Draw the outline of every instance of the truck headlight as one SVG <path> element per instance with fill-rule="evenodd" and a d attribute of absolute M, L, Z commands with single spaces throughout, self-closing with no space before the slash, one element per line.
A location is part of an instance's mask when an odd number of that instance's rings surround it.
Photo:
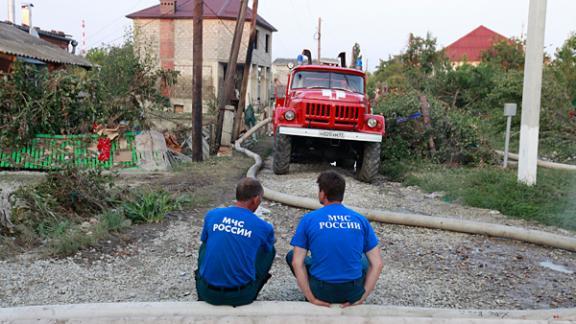
<path fill-rule="evenodd" d="M 378 121 L 376 119 L 372 118 L 370 118 L 369 120 L 368 118 L 367 124 L 369 128 L 374 128 L 378 125 Z"/>
<path fill-rule="evenodd" d="M 290 110 L 284 113 L 284 118 L 288 121 L 292 121 L 294 120 L 296 116 L 295 117 L 295 112 Z"/>

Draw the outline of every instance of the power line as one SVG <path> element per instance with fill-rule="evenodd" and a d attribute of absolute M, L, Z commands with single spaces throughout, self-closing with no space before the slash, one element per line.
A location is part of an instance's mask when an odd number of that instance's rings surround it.
<path fill-rule="evenodd" d="M 180 8 L 188 3 L 193 0 L 186 0 L 185 2 L 181 3 L 177 3 L 176 11 L 179 7 Z M 157 19 L 154 19 L 140 26 L 139 27 L 139 28 L 143 28 L 151 24 L 152 23 L 156 22 Z M 110 43 L 111 43 L 130 35 L 123 35 L 111 41 Z M 171 14 L 167 13 L 166 14 L 162 14 L 161 13 L 160 18 L 170 15 Z M 96 42 L 91 42 L 90 46 L 95 45 Z M 99 41 L 104 38 L 101 38 L 97 40 Z"/>
<path fill-rule="evenodd" d="M 88 35 L 88 39 L 91 39 L 102 32 L 103 31 L 113 26 L 124 18 L 124 15 L 122 15 L 106 24 L 101 28 L 92 34 Z M 145 0 L 139 0 L 136 4 L 129 9 L 131 11 L 138 7 Z M 101 40 L 105 39 L 107 36 L 103 37 L 101 37 L 97 39 L 98 40 L 90 43 L 94 43 L 93 44 L 98 42 Z"/>
<path fill-rule="evenodd" d="M 216 16 L 220 23 L 232 37 L 234 34 L 235 33 L 228 28 L 228 27 L 215 10 L 213 9 L 205 2 L 206 7 Z M 254 55 L 260 59 L 260 60 L 265 61 L 265 58 L 263 58 L 256 52 L 254 52 L 253 55 Z M 248 48 L 246 44 L 242 43 L 241 42 L 241 47 L 246 51 Z M 256 40 L 257 42 L 259 41 L 257 40 Z"/>

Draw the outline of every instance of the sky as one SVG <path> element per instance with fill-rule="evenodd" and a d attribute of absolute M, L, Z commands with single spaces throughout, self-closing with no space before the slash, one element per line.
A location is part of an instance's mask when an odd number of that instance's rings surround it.
<path fill-rule="evenodd" d="M 350 51 L 355 42 L 359 43 L 369 69 L 373 70 L 380 60 L 399 53 L 406 47 L 408 36 L 411 32 L 424 37 L 428 31 L 437 38 L 440 46 L 447 46 L 480 25 L 485 26 L 508 37 L 519 37 L 526 33 L 527 27 L 529 0 L 403 0 L 399 1 L 383 0 L 357 0 L 353 1 L 331 0 L 259 0 L 259 13 L 280 31 L 273 36 L 273 57 L 295 57 L 305 48 L 311 49 L 313 53 L 317 53 L 315 36 L 319 17 L 322 17 L 322 52 L 324 57 L 336 57 L 339 52 Z M 120 43 L 132 24 L 124 15 L 158 4 L 160 0 L 26 0 L 34 4 L 33 24 L 47 30 L 60 30 L 70 34 L 82 44 L 82 20 L 86 21 L 87 48 Z M 545 44 L 547 53 L 552 54 L 572 32 L 576 32 L 576 0 L 548 0 L 547 28 Z M 0 0 L 0 20 L 7 20 L 7 0 Z M 16 0 L 18 23 L 20 19 L 19 6 L 25 1 Z"/>

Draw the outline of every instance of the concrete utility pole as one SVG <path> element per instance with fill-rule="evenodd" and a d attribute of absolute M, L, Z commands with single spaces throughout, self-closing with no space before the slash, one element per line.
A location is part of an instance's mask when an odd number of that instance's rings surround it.
<path fill-rule="evenodd" d="M 15 15 L 15 0 L 8 0 L 8 22 L 9 20 L 12 24 L 16 24 Z"/>
<path fill-rule="evenodd" d="M 202 94 L 203 72 L 203 12 L 204 0 L 195 0 L 195 4 L 193 16 L 193 99 L 193 105 L 192 123 L 193 127 L 192 134 L 192 156 L 193 160 L 199 162 L 203 160 L 202 137 L 202 129 L 203 125 L 202 120 Z"/>
<path fill-rule="evenodd" d="M 318 20 L 318 31 L 317 35 L 318 47 L 318 64 L 321 64 L 321 48 L 322 30 L 321 32 L 322 26 L 322 20 L 321 16 Z"/>
<path fill-rule="evenodd" d="M 520 144 L 518 172 L 518 181 L 531 186 L 536 184 L 537 178 L 537 166 L 539 139 L 539 126 L 541 99 L 545 30 L 547 4 L 547 0 L 530 0 L 529 18 L 526 51 L 526 58 L 523 93 Z"/>
<path fill-rule="evenodd" d="M 236 70 L 238 58 L 245 22 L 248 0 L 241 0 L 239 12 L 237 17 L 237 21 L 234 35 L 228 64 L 225 79 L 223 93 L 220 97 L 217 125 L 216 128 L 215 145 L 212 153 L 215 154 L 219 151 L 222 137 L 222 131 L 224 119 L 225 106 L 230 104 L 231 99 L 235 89 L 235 79 L 237 71 Z"/>
<path fill-rule="evenodd" d="M 258 40 L 256 39 L 257 33 L 256 31 L 258 10 L 258 0 L 253 0 L 252 11 L 251 28 L 246 57 L 243 74 L 242 85 L 239 101 L 239 105 L 235 115 L 233 133 L 233 140 L 236 140 L 239 136 L 242 123 L 242 119 L 246 103 L 246 97 L 248 88 L 248 84 L 250 77 L 250 73 L 252 64 L 252 60 L 253 52 L 255 45 Z"/>

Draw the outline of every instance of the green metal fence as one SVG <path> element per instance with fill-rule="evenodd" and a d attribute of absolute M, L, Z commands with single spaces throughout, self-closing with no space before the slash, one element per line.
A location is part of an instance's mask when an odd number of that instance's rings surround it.
<path fill-rule="evenodd" d="M 132 131 L 123 134 L 118 138 L 111 142 L 110 158 L 106 161 L 99 161 L 96 147 L 99 137 L 98 135 L 37 135 L 28 146 L 19 149 L 15 149 L 0 147 L 0 168 L 35 170 L 51 170 L 58 169 L 70 163 L 83 168 L 100 168 L 109 169 L 115 166 L 120 167 L 132 167 L 137 165 L 138 159 L 135 142 L 135 135 Z M 115 161 L 115 157 L 119 151 L 130 152 L 132 157 L 131 161 Z M 120 140 L 124 140 L 128 146 L 124 148 L 119 148 Z"/>

